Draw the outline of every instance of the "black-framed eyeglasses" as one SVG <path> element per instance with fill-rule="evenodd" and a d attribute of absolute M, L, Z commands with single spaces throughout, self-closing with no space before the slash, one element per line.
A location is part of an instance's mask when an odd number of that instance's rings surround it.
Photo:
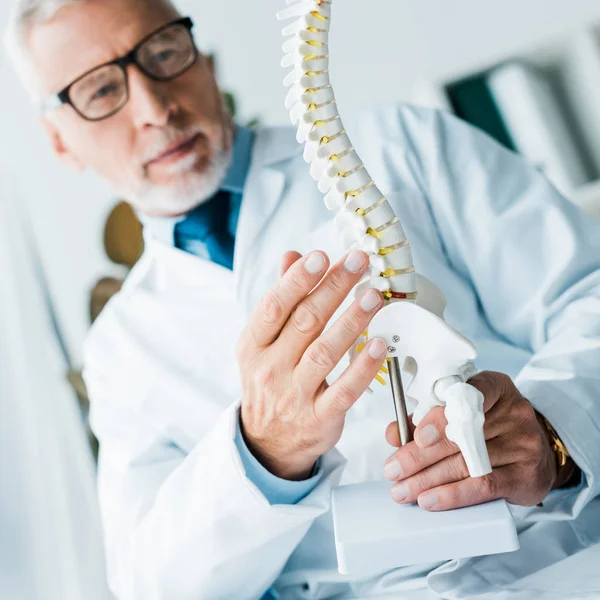
<path fill-rule="evenodd" d="M 64 104 L 70 104 L 80 116 L 89 121 L 97 121 L 105 119 L 113 115 L 123 108 L 129 99 L 128 66 L 134 64 L 150 79 L 163 82 L 173 80 L 189 69 L 196 61 L 199 54 L 192 36 L 193 22 L 188 16 L 169 23 L 147 36 L 134 47 L 127 55 L 94 68 L 79 77 L 57 94 L 44 101 L 41 106 L 43 111 L 52 110 Z"/>

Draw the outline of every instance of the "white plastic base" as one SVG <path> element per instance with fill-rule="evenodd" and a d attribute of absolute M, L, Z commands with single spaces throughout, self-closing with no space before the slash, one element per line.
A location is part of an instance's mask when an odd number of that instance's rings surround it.
<path fill-rule="evenodd" d="M 506 502 L 502 500 L 467 508 L 435 513 L 426 511 L 417 505 L 398 505 L 391 499 L 389 482 L 370 482 L 336 488 L 332 494 L 332 505 L 339 573 L 347 575 L 367 575 L 403 566 L 428 563 L 438 561 L 516 551 L 519 545 L 515 524 Z"/>

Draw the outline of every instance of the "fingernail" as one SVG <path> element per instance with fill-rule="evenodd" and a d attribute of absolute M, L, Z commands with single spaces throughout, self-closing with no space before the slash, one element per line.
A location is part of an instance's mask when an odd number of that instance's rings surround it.
<path fill-rule="evenodd" d="M 355 249 L 350 252 L 346 259 L 344 263 L 344 267 L 348 272 L 355 273 L 359 272 L 366 264 L 366 256 L 362 251 Z"/>
<path fill-rule="evenodd" d="M 434 425 L 427 425 L 421 430 L 416 433 L 416 440 L 419 446 L 423 447 L 426 446 L 431 446 L 439 440 L 439 433 L 437 429 Z"/>
<path fill-rule="evenodd" d="M 363 296 L 360 302 L 360 306 L 364 312 L 371 312 L 379 305 L 381 301 L 381 297 L 375 289 L 369 289 Z"/>
<path fill-rule="evenodd" d="M 325 257 L 321 253 L 317 252 L 312 252 L 308 257 L 305 262 L 304 267 L 306 271 L 310 274 L 317 274 L 321 272 L 325 268 L 326 262 Z"/>
<path fill-rule="evenodd" d="M 383 473 L 386 478 L 391 481 L 394 481 L 398 479 L 402 476 L 402 469 L 400 464 L 395 458 L 391 458 L 384 466 Z"/>
<path fill-rule="evenodd" d="M 368 352 L 372 359 L 381 359 L 385 355 L 387 350 L 387 346 L 384 340 L 380 338 L 375 338 L 369 342 L 368 347 Z"/>
<path fill-rule="evenodd" d="M 392 487 L 391 492 L 392 497 L 396 502 L 400 502 L 406 499 L 409 495 L 410 491 L 406 483 L 399 483 Z"/>
<path fill-rule="evenodd" d="M 418 503 L 422 508 L 427 509 L 432 508 L 436 503 L 436 498 L 434 494 L 423 494 L 425 495 L 420 495 L 418 499 Z"/>

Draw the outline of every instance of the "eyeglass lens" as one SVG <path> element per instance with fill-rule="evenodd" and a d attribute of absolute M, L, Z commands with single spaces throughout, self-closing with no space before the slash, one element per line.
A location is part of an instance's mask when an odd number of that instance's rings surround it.
<path fill-rule="evenodd" d="M 124 71 L 117 65 L 107 65 L 90 73 L 75 83 L 70 90 L 70 99 L 77 110 L 89 119 L 98 119 L 115 111 L 127 101 L 127 85 Z"/>
<path fill-rule="evenodd" d="M 159 32 L 150 38 L 139 47 L 135 56 L 136 63 L 145 74 L 154 79 L 164 81 L 173 79 L 181 74 L 192 65 L 196 57 L 193 39 L 188 29 L 182 25 L 174 25 Z M 127 82 L 124 70 L 119 65 L 105 65 L 91 72 L 73 84 L 69 92 L 70 99 L 76 109 L 87 118 L 93 120 L 101 119 L 113 114 L 127 102 L 128 96 Z"/>

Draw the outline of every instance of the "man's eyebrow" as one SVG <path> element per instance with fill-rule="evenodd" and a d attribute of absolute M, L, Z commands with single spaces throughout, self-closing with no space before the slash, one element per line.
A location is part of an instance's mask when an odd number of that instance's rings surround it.
<path fill-rule="evenodd" d="M 139 48 L 143 44 L 149 41 L 152 41 L 154 36 L 157 35 L 162 38 L 163 36 L 170 38 L 174 35 L 167 27 L 177 21 L 169 21 L 157 27 L 153 30 L 139 37 L 138 41 L 131 45 L 126 52 L 115 57 L 99 63 L 92 67 L 80 72 L 80 74 L 71 78 L 68 87 L 85 78 L 87 83 L 88 76 L 97 75 L 96 71 L 104 67 L 107 67 L 117 62 Z M 64 85 L 61 89 L 65 89 Z M 91 82 L 95 80 L 90 80 Z"/>
<path fill-rule="evenodd" d="M 162 31 L 158 31 L 153 34 L 149 34 L 151 36 L 144 39 L 143 37 L 141 41 L 145 41 L 145 42 L 153 40 L 155 37 L 159 39 L 163 39 L 175 38 L 177 35 L 173 29 L 167 28 Z M 141 42 L 138 42 L 137 46 Z"/>
<path fill-rule="evenodd" d="M 105 79 L 108 73 L 106 69 L 112 65 L 109 64 L 107 65 L 101 65 L 87 74 L 83 75 L 83 80 L 85 84 L 95 84 L 98 80 Z"/>

